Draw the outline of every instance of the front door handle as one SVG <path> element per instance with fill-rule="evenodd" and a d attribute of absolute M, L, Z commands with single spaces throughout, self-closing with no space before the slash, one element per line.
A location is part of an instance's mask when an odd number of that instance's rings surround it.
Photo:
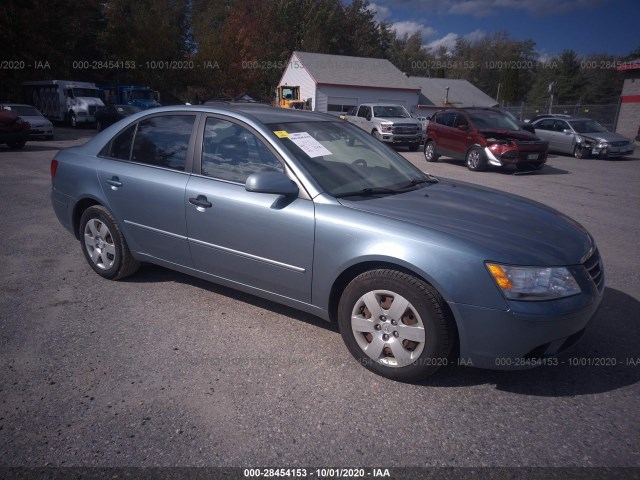
<path fill-rule="evenodd" d="M 111 185 L 112 189 L 116 189 L 123 186 L 123 184 L 119 179 L 119 177 L 115 176 L 114 175 L 111 179 L 107 179 L 106 182 L 107 183 L 110 185 Z"/>
<path fill-rule="evenodd" d="M 202 195 L 198 195 L 197 198 L 189 198 L 189 202 L 197 207 L 199 211 L 204 211 L 204 208 L 208 208 L 212 207 L 212 203 L 208 201 L 206 196 Z"/>

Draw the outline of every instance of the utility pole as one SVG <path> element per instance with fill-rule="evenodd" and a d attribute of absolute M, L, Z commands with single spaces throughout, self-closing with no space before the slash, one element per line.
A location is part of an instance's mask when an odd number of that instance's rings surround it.
<path fill-rule="evenodd" d="M 549 108 L 548 113 L 551 114 L 552 114 L 552 110 L 554 95 L 554 87 L 556 82 L 554 81 L 550 83 L 548 87 L 548 91 L 550 94 Z"/>

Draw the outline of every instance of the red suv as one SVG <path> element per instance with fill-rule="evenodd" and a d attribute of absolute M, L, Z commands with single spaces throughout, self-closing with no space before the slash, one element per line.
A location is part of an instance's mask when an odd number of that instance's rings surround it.
<path fill-rule="evenodd" d="M 499 110 L 487 108 L 466 108 L 464 109 L 447 109 L 436 113 L 429 122 L 424 150 L 425 159 L 430 162 L 434 162 L 442 155 L 465 161 L 468 168 L 474 171 L 481 171 L 492 165 L 501 167 L 512 163 L 521 171 L 539 170 L 547 160 L 548 142 L 540 139 L 531 133 L 521 129 L 513 120 Z"/>

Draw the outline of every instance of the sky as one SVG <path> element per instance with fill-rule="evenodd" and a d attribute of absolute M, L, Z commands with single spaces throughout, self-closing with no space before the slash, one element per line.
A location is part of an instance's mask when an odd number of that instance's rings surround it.
<path fill-rule="evenodd" d="M 431 49 L 443 45 L 449 48 L 453 46 L 457 38 L 480 39 L 498 30 L 508 30 L 511 39 L 522 40 L 532 39 L 542 60 L 547 59 L 567 49 L 572 49 L 582 56 L 592 54 L 627 55 L 640 47 L 640 0 L 370 0 L 370 9 L 376 12 L 376 20 L 389 22 L 400 35 L 419 32 L 426 48 Z"/>

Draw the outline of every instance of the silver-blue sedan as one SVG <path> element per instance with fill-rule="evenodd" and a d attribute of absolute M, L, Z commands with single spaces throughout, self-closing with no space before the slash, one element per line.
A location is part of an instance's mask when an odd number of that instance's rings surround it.
<path fill-rule="evenodd" d="M 337 322 L 348 350 L 368 369 L 394 380 L 411 381 L 428 376 L 457 356 L 468 365 L 489 368 L 520 368 L 542 364 L 576 343 L 600 303 L 604 287 L 603 265 L 592 237 L 579 224 L 549 207 L 498 191 L 430 176 L 366 133 L 334 117 L 316 113 L 241 104 L 174 106 L 140 112 L 104 130 L 85 145 L 61 150 L 51 162 L 52 202 L 59 221 L 78 239 L 89 266 L 102 277 L 118 280 L 134 273 L 142 262 L 149 262 L 261 296 Z"/>

